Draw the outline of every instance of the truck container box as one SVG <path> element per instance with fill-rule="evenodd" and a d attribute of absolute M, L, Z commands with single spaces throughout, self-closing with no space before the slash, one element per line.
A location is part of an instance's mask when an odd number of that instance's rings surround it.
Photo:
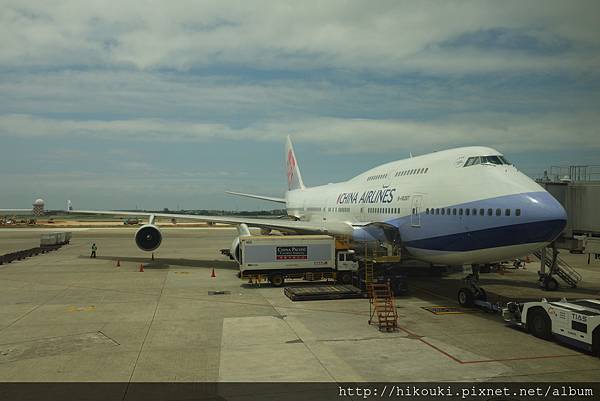
<path fill-rule="evenodd" d="M 240 270 L 243 276 L 244 272 L 267 273 L 271 271 L 300 271 L 304 269 L 318 271 L 333 271 L 336 267 L 336 251 L 334 238 L 324 235 L 301 235 L 297 236 L 240 236 L 240 249 L 241 253 Z"/>

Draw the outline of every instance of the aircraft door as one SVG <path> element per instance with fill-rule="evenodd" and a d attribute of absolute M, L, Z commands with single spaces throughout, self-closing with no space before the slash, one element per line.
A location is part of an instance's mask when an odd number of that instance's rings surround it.
<path fill-rule="evenodd" d="M 421 223 L 420 214 L 422 211 L 423 195 L 417 194 L 418 195 L 413 195 L 412 199 L 411 212 L 411 227 L 421 227 Z"/>

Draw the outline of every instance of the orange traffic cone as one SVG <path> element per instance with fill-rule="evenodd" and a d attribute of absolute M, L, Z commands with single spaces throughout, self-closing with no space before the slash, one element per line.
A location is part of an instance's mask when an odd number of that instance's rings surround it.
<path fill-rule="evenodd" d="M 120 264 L 120 260 L 117 260 L 117 262 L 116 267 L 120 267 L 121 265 Z"/>
<path fill-rule="evenodd" d="M 140 264 L 139 272 L 144 272 L 144 268 L 143 264 Z"/>
<path fill-rule="evenodd" d="M 213 267 L 212 269 L 211 276 L 212 278 L 216 277 L 215 271 Z"/>

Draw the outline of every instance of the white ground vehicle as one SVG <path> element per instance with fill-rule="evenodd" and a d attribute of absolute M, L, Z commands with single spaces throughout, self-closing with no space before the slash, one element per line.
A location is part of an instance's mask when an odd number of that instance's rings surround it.
<path fill-rule="evenodd" d="M 353 274 L 358 271 L 359 265 L 354 259 L 354 250 L 336 250 L 336 242 L 333 237 L 322 235 L 272 236 L 239 236 L 239 251 L 240 277 L 261 276 L 266 277 L 275 286 L 281 286 L 287 278 L 302 278 L 309 279 L 326 275 L 332 276 L 334 272 L 338 282 L 349 284 L 352 280 Z"/>
<path fill-rule="evenodd" d="M 41 235 L 40 240 L 40 247 L 65 244 L 69 244 L 71 237 L 71 232 L 55 232 L 51 233 L 45 233 Z"/>
<path fill-rule="evenodd" d="M 538 302 L 527 302 L 522 304 L 511 302 L 502 311 L 504 320 L 520 327 L 525 327 L 527 331 L 539 338 L 550 339 L 554 336 L 561 341 L 592 352 L 600 357 L 600 300 L 589 299 L 585 300 L 568 301 L 564 298 L 555 302 L 549 302 L 545 298 Z"/>

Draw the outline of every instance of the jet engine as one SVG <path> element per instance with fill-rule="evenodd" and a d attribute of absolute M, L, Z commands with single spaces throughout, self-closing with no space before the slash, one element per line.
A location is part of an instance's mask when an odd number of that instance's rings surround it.
<path fill-rule="evenodd" d="M 240 236 L 250 236 L 251 234 L 249 229 L 246 224 L 243 223 L 237 226 L 239 236 L 234 239 L 227 255 L 233 260 L 241 264 L 240 238 L 238 237 Z"/>
<path fill-rule="evenodd" d="M 139 228 L 135 235 L 135 241 L 138 248 L 144 251 L 153 251 L 157 249 L 160 245 L 162 241 L 162 236 L 161 232 L 158 227 L 152 224 L 146 224 Z"/>
<path fill-rule="evenodd" d="M 241 263 L 240 242 L 240 241 L 239 237 L 235 237 L 230 248 L 229 253 L 229 257 L 239 263 Z"/>

